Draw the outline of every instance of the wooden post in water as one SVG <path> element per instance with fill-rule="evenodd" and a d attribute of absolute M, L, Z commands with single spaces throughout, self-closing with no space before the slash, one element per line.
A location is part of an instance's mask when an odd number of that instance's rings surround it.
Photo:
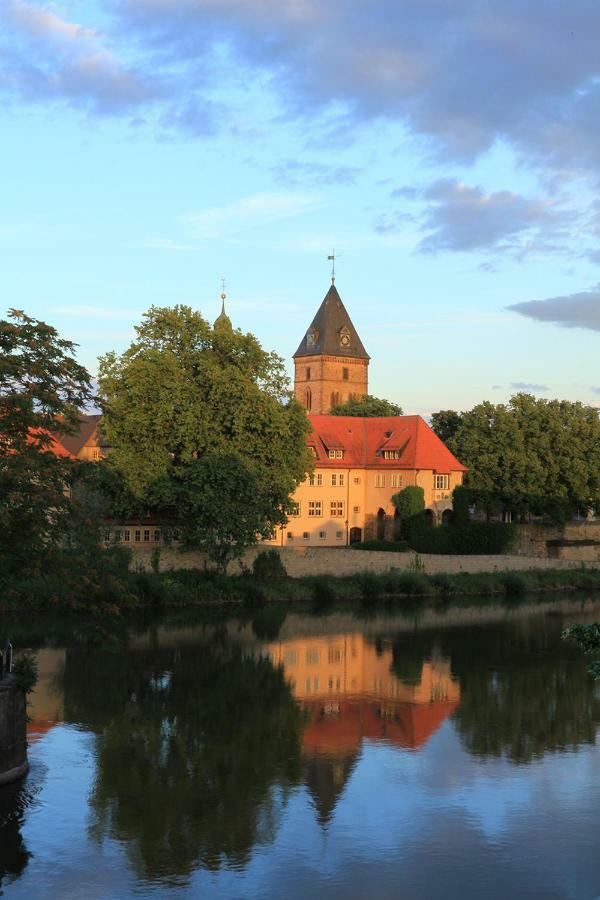
<path fill-rule="evenodd" d="M 12 653 L 3 652 L 2 669 L 0 676 L 0 786 L 15 780 L 22 776 L 28 769 L 26 727 L 27 717 L 26 694 L 16 686 L 14 678 L 10 673 L 10 665 Z"/>

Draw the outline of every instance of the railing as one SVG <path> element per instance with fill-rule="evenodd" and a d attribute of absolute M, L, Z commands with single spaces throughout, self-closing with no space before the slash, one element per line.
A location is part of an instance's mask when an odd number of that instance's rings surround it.
<path fill-rule="evenodd" d="M 11 642 L 7 639 L 4 649 L 0 649 L 0 680 L 12 672 L 13 654 L 13 647 Z"/>

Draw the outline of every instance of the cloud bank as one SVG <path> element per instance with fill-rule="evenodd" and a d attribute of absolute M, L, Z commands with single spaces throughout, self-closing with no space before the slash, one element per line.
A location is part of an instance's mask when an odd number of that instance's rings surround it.
<path fill-rule="evenodd" d="M 543 300 L 521 302 L 507 307 L 507 309 L 537 321 L 547 322 L 569 328 L 581 328 L 600 332 L 600 286 L 595 290 L 550 298 Z"/>

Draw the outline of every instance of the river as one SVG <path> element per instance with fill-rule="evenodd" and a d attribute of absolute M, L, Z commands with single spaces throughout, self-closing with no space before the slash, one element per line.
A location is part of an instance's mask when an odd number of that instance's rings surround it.
<path fill-rule="evenodd" d="M 305 610 L 283 605 L 244 612 L 196 611 L 100 625 L 84 620 L 1 623 L 18 648 L 29 647 L 36 653 L 41 677 L 29 707 L 30 774 L 19 784 L 0 791 L 0 895 L 17 898 L 320 898 L 468 898 L 597 898 L 600 894 L 600 754 L 597 743 L 600 714 L 600 688 L 587 674 L 588 659 L 559 637 L 565 623 L 600 620 L 600 602 L 578 597 L 432 607 L 419 603 L 407 608 Z"/>

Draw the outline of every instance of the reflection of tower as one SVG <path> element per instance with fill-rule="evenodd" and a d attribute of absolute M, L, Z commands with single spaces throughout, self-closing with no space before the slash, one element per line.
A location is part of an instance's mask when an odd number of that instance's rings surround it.
<path fill-rule="evenodd" d="M 354 768 L 359 752 L 353 752 L 340 755 L 333 755 L 317 754 L 310 756 L 305 755 L 306 771 L 306 783 L 315 805 L 319 824 L 324 827 L 329 821 L 348 780 Z"/>
<path fill-rule="evenodd" d="M 312 414 L 327 414 L 333 406 L 346 402 L 350 399 L 359 399 L 368 394 L 368 372 L 369 358 L 333 282 L 313 320 L 294 355 L 295 374 L 294 389 L 296 399 Z"/>

